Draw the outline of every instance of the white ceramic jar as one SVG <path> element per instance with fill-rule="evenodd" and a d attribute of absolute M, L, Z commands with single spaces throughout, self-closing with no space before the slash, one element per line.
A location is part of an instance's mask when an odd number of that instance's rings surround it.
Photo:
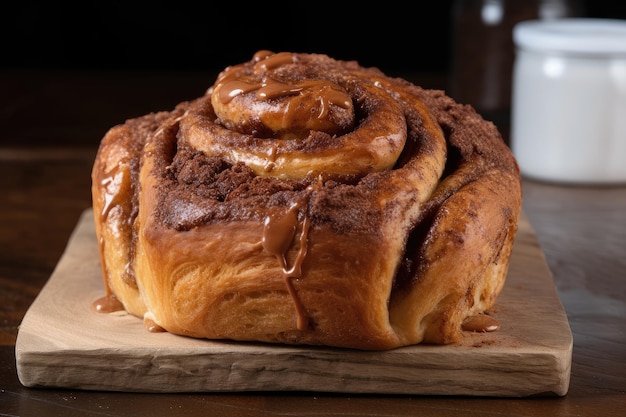
<path fill-rule="evenodd" d="M 514 27 L 513 36 L 517 51 L 513 73 L 511 116 L 511 148 L 525 177 L 555 182 L 587 184 L 611 184 L 626 183 L 626 20 L 579 18 L 567 18 L 548 21 L 531 20 L 519 23 Z"/>

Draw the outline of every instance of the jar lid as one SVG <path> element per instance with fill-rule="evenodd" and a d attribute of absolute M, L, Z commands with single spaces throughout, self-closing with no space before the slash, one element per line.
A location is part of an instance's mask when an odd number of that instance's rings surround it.
<path fill-rule="evenodd" d="M 517 23 L 513 29 L 513 39 L 517 47 L 543 51 L 579 53 L 599 55 L 614 54 L 626 54 L 626 20 L 595 18 L 562 18 L 550 20 L 530 20 Z"/>

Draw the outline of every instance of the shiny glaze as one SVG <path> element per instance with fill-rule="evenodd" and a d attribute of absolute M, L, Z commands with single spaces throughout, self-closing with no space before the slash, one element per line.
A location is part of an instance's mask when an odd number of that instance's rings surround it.
<path fill-rule="evenodd" d="M 93 308 L 100 313 L 109 313 L 124 310 L 122 303 L 111 293 L 107 285 L 107 294 L 99 298 L 92 303 Z"/>
<path fill-rule="evenodd" d="M 491 316 L 483 314 L 478 314 L 480 315 L 475 315 L 468 318 L 463 322 L 462 327 L 463 331 L 484 332 L 490 332 L 497 331 L 500 327 L 499 322 Z"/>
<path fill-rule="evenodd" d="M 106 174 L 100 182 L 102 189 L 105 190 L 104 195 L 104 200 L 100 214 L 100 223 L 105 223 L 112 209 L 122 203 L 123 190 L 128 184 L 128 180 L 125 175 L 126 171 L 122 169 L 114 169 Z M 105 288 L 105 295 L 92 303 L 93 307 L 97 312 L 104 313 L 109 313 L 124 310 L 124 306 L 115 296 L 110 288 L 109 277 L 104 259 L 105 241 L 102 235 L 98 240 L 98 246 L 100 254 L 102 274 Z M 109 222 L 112 232 L 119 234 L 120 232 L 116 222 Z"/>
<path fill-rule="evenodd" d="M 302 277 L 302 264 L 306 258 L 308 237 L 310 226 L 310 218 L 304 213 L 301 227 L 301 231 L 298 240 L 299 249 L 293 264 L 289 267 L 286 257 L 287 252 L 293 246 L 299 221 L 298 216 L 299 211 L 306 206 L 311 193 L 321 186 L 321 178 L 317 183 L 307 188 L 305 199 L 292 202 L 288 208 L 275 208 L 271 209 L 265 219 L 262 239 L 262 243 L 265 251 L 276 257 L 281 267 L 287 288 L 294 303 L 297 315 L 297 330 L 305 330 L 308 326 L 308 318 L 305 310 L 298 296 L 292 280 Z"/>
<path fill-rule="evenodd" d="M 282 115 L 282 123 L 279 128 L 269 127 L 273 130 L 287 131 L 291 130 L 298 131 L 303 126 L 307 126 L 330 133 L 341 133 L 343 126 L 329 126 L 328 118 L 331 106 L 336 106 L 345 110 L 351 109 L 352 105 L 351 97 L 342 87 L 331 81 L 324 79 L 312 79 L 280 81 L 265 73 L 295 61 L 295 54 L 285 53 L 272 54 L 266 50 L 256 54 L 254 58 L 255 63 L 251 74 L 249 66 L 242 64 L 229 67 L 221 73 L 216 82 L 214 89 L 221 104 L 228 105 L 235 97 L 253 92 L 255 100 L 261 104 L 267 102 L 282 99 L 287 101 L 279 111 Z M 275 111 L 270 108 L 265 109 L 261 106 L 255 106 L 255 110 L 263 120 L 264 113 Z"/>

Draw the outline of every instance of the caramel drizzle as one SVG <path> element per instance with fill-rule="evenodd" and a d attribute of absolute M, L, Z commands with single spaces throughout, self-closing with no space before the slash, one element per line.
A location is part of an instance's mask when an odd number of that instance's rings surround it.
<path fill-rule="evenodd" d="M 220 81 L 221 87 L 219 94 L 220 101 L 224 104 L 229 103 L 232 99 L 238 95 L 247 93 L 256 90 L 256 98 L 263 101 L 298 94 L 303 94 L 307 89 L 310 94 L 317 94 L 320 101 L 324 109 L 328 108 L 329 104 L 333 104 L 346 109 L 350 108 L 351 101 L 347 93 L 331 88 L 335 84 L 326 80 L 308 80 L 294 84 L 283 83 L 266 76 L 263 81 L 256 83 L 250 83 L 236 78 L 237 74 L 232 75 L 227 75 Z M 328 111 L 322 111 L 318 118 L 323 117 Z"/>
<path fill-rule="evenodd" d="M 500 324 L 497 320 L 490 316 L 483 314 L 479 314 L 470 317 L 465 320 L 462 324 L 462 330 L 466 331 L 479 332 L 491 332 L 496 331 L 500 328 Z"/>
<path fill-rule="evenodd" d="M 262 241 L 262 245 L 267 252 L 275 256 L 281 267 L 288 291 L 294 303 L 297 315 L 297 330 L 304 330 L 308 327 L 309 321 L 304 307 L 293 285 L 293 280 L 302 277 L 302 265 L 306 256 L 308 247 L 308 235 L 310 227 L 310 218 L 305 215 L 302 225 L 302 229 L 299 238 L 299 248 L 298 253 L 290 269 L 289 268 L 286 255 L 295 237 L 297 228 L 299 211 L 308 201 L 311 192 L 322 182 L 320 178 L 317 185 L 312 185 L 307 188 L 307 197 L 303 201 L 293 202 L 286 211 L 275 208 L 271 210 L 265 219 Z"/>
<path fill-rule="evenodd" d="M 317 117 L 321 119 L 325 117 L 331 104 L 348 110 L 351 105 L 351 97 L 345 92 L 332 87 L 337 84 L 330 81 L 321 79 L 304 81 L 299 83 L 291 84 L 284 83 L 266 76 L 259 82 L 250 82 L 242 80 L 244 76 L 242 66 L 238 65 L 227 69 L 220 77 L 216 85 L 221 86 L 219 92 L 219 99 L 223 104 L 227 104 L 236 96 L 254 91 L 257 99 L 262 101 L 306 93 L 317 96 L 320 103 L 320 112 Z M 254 56 L 258 62 L 254 65 L 255 73 L 268 71 L 283 65 L 294 62 L 295 58 L 292 53 L 282 53 L 271 55 L 265 51 Z"/>
<path fill-rule="evenodd" d="M 104 251 L 105 241 L 101 236 L 98 241 L 99 250 L 101 262 L 101 267 L 105 290 L 105 295 L 95 300 L 92 304 L 93 308 L 98 312 L 103 313 L 109 313 L 123 310 L 124 306 L 113 293 L 110 287 L 108 274 L 105 263 Z M 106 176 L 101 182 L 101 184 L 105 190 L 104 199 L 104 203 L 100 214 L 100 218 L 102 223 L 106 220 L 112 208 L 119 204 L 121 184 L 124 182 L 124 171 L 113 171 Z"/>
<path fill-rule="evenodd" d="M 153 333 L 161 333 L 166 331 L 165 329 L 156 323 L 153 319 L 148 317 L 144 317 L 143 322 L 144 327 L 148 332 Z"/>
<path fill-rule="evenodd" d="M 253 59 L 255 62 L 254 68 L 255 72 L 262 72 L 275 69 L 281 66 L 292 63 L 296 61 L 295 57 L 293 53 L 287 52 L 274 53 L 270 51 L 266 50 L 261 50 L 254 54 Z"/>
<path fill-rule="evenodd" d="M 262 243 L 265 250 L 269 253 L 275 256 L 281 267 L 287 288 L 296 308 L 297 316 L 297 326 L 298 330 L 305 330 L 308 326 L 308 319 L 304 308 L 298 296 L 293 284 L 292 279 L 301 277 L 301 267 L 306 255 L 308 234 L 310 223 L 308 216 L 304 219 L 299 239 L 300 248 L 295 259 L 290 269 L 288 266 L 287 260 L 285 256 L 294 239 L 298 221 L 297 216 L 301 204 L 293 203 L 287 211 L 283 212 L 279 210 L 272 210 L 265 219 Z"/>
<path fill-rule="evenodd" d="M 123 181 L 123 171 L 114 171 L 111 173 L 101 181 L 101 185 L 106 191 L 104 195 L 104 202 L 102 210 L 100 216 L 103 221 L 107 218 L 110 211 L 115 205 L 119 204 L 119 197 L 121 185 Z"/>
<path fill-rule="evenodd" d="M 100 297 L 93 302 L 92 305 L 95 310 L 100 313 L 110 313 L 118 311 L 124 310 L 123 304 L 119 301 L 115 295 L 111 293 L 110 289 L 107 288 L 107 292 L 105 296 Z"/>
<path fill-rule="evenodd" d="M 277 157 L 278 151 L 276 146 L 271 146 L 268 150 L 267 154 L 268 158 L 268 159 L 264 166 L 264 171 L 267 172 L 271 172 L 277 164 L 275 162 Z"/>

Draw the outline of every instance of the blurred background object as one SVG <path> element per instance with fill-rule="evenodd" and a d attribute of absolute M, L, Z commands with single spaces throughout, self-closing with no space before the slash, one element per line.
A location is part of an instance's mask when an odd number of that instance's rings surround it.
<path fill-rule="evenodd" d="M 530 20 L 518 23 L 514 28 L 513 38 L 516 46 L 516 56 L 513 75 L 511 114 L 511 148 L 525 177 L 550 181 L 578 184 L 626 184 L 626 88 L 626 19 L 565 18 L 557 20 Z"/>
<path fill-rule="evenodd" d="M 6 3 L 0 14 L 0 95 L 3 99 L 0 109 L 0 124 L 7 134 L 0 138 L 0 145 L 25 147 L 43 140 L 38 127 L 48 122 L 42 108 L 54 106 L 68 109 L 63 119 L 54 120 L 58 131 L 48 133 L 51 145 L 73 144 L 65 132 L 83 128 L 84 145 L 95 145 L 108 126 L 149 111 L 167 110 L 176 103 L 164 99 L 181 100 L 196 97 L 212 84 L 217 73 L 229 65 L 246 61 L 259 49 L 324 53 L 338 59 L 357 60 L 364 66 L 376 66 L 389 75 L 419 80 L 425 88 L 441 88 L 458 101 L 474 105 L 486 118 L 494 120 L 507 140 L 509 131 L 508 118 L 512 54 L 511 25 L 519 19 L 583 13 L 593 17 L 626 18 L 626 3 L 609 0 L 538 1 L 534 0 L 448 0 L 421 2 L 409 10 L 404 2 L 390 1 L 371 7 L 360 5 L 345 10 L 323 2 L 261 2 L 245 5 L 231 2 L 173 3 L 137 2 L 113 0 L 105 2 L 47 2 L 34 1 Z M 99 115 L 89 108 L 77 109 L 72 105 L 79 94 L 101 103 Z M 177 88 L 180 94 L 164 94 L 158 90 L 166 86 L 158 80 L 174 75 L 183 81 L 176 86 L 168 83 L 170 89 Z M 116 83 L 111 76 L 118 73 L 137 78 L 131 84 Z M 137 100 L 120 101 L 116 92 L 121 89 L 130 90 L 126 97 L 137 95 Z M 33 103 L 31 97 L 46 97 L 46 103 Z"/>
<path fill-rule="evenodd" d="M 461 103 L 470 104 L 486 118 L 501 126 L 509 126 L 511 98 L 512 72 L 515 54 L 512 33 L 515 24 L 522 21 L 536 19 L 546 20 L 585 15 L 584 6 L 581 0 L 454 0 L 452 7 L 452 38 L 449 94 Z M 508 130 L 503 133 L 508 142 Z"/>

